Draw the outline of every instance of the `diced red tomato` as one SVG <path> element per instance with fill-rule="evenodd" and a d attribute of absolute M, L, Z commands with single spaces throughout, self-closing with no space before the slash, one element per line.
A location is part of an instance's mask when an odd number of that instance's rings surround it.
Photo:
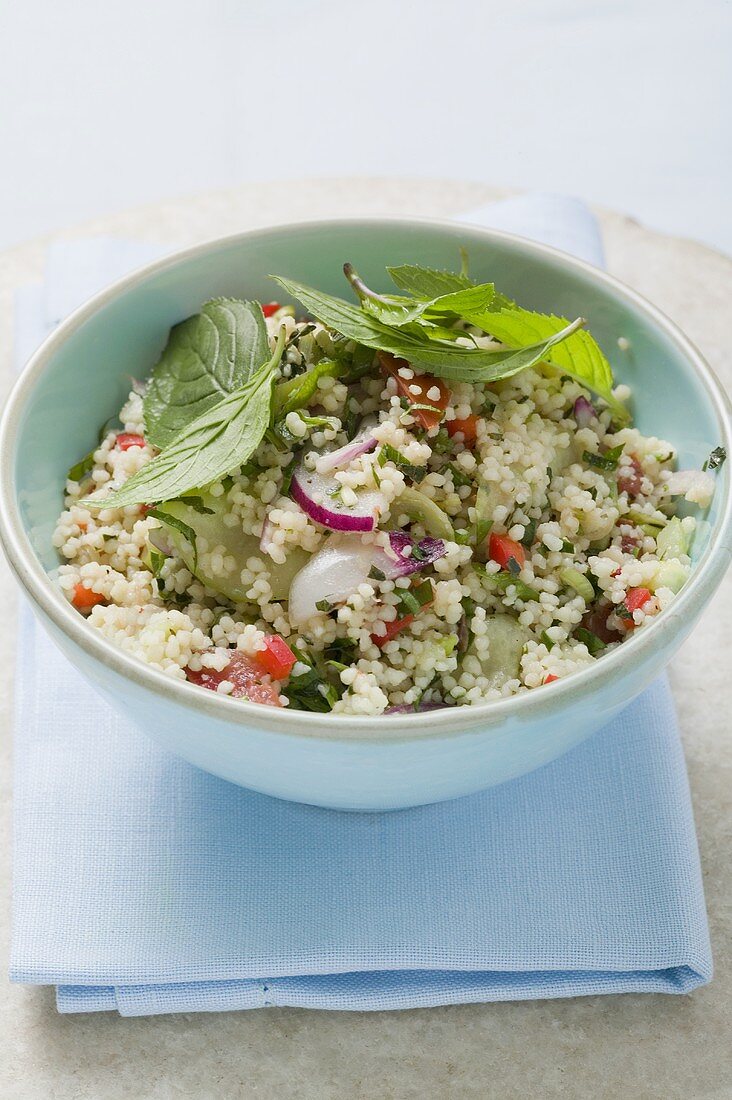
<path fill-rule="evenodd" d="M 518 542 L 505 535 L 490 533 L 488 550 L 490 558 L 498 563 L 502 569 L 507 569 L 512 558 L 521 569 L 525 566 L 525 548 Z"/>
<path fill-rule="evenodd" d="M 135 433 L 119 433 L 116 438 L 116 445 L 121 451 L 126 451 L 133 447 L 145 447 L 145 440 L 143 436 Z"/>
<path fill-rule="evenodd" d="M 448 434 L 452 437 L 459 433 L 463 435 L 463 442 L 467 445 L 471 445 L 475 443 L 477 436 L 477 428 L 478 418 L 475 414 L 471 414 L 470 416 L 446 422 Z"/>
<path fill-rule="evenodd" d="M 274 315 L 281 307 L 280 303 L 275 302 L 271 302 L 262 305 L 262 310 L 265 318 L 268 318 Z"/>
<path fill-rule="evenodd" d="M 548 684 L 552 682 L 556 681 L 560 678 L 554 674 L 550 674 L 552 673 L 546 675 L 543 681 L 543 684 Z"/>
<path fill-rule="evenodd" d="M 382 635 L 371 634 L 371 641 L 380 648 L 397 636 L 401 630 L 411 624 L 414 620 L 414 616 L 410 614 L 403 618 L 394 620 L 385 624 L 386 629 L 386 633 Z"/>
<path fill-rule="evenodd" d="M 427 409 L 420 408 L 413 411 L 414 418 L 426 430 L 438 426 L 449 401 L 449 391 L 442 381 L 429 375 L 414 376 L 411 380 L 401 377 L 398 370 L 410 366 L 407 360 L 396 357 L 387 352 L 379 351 L 378 356 L 383 372 L 392 376 L 395 380 L 400 394 L 412 405 L 429 405 Z M 440 395 L 436 398 L 428 396 L 428 392 L 436 387 Z M 418 393 L 412 392 L 412 388 L 419 389 Z"/>
<path fill-rule="evenodd" d="M 634 629 L 636 625 L 632 617 L 634 611 L 644 606 L 652 597 L 651 592 L 646 588 L 642 587 L 634 588 L 628 590 L 624 603 L 617 610 L 617 614 L 623 621 L 626 628 L 630 631 Z"/>
<path fill-rule="evenodd" d="M 99 593 L 85 586 L 79 582 L 75 587 L 72 599 L 72 604 L 80 611 L 88 611 L 98 604 L 106 602 L 105 597 Z"/>
<path fill-rule="evenodd" d="M 625 492 L 630 496 L 634 497 L 640 493 L 642 485 L 643 470 L 639 461 L 634 455 L 629 455 L 631 469 L 632 473 L 618 478 L 618 492 Z"/>
<path fill-rule="evenodd" d="M 228 665 L 221 671 L 206 668 L 196 671 L 185 668 L 187 679 L 194 684 L 215 691 L 223 680 L 229 680 L 234 686 L 230 696 L 236 698 L 244 698 L 255 703 L 272 706 L 281 706 L 277 690 L 271 683 L 263 682 L 263 671 L 250 657 L 239 651 L 234 651 Z"/>
<path fill-rule="evenodd" d="M 255 659 L 260 666 L 276 680 L 283 680 L 289 676 L 297 658 L 284 639 L 277 635 L 265 636 L 265 649 L 258 652 Z"/>

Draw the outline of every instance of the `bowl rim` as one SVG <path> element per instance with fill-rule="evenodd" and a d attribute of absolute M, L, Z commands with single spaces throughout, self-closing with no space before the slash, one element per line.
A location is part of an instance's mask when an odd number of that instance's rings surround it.
<path fill-rule="evenodd" d="M 50 333 L 30 358 L 13 385 L 0 424 L 0 540 L 14 574 L 35 605 L 52 624 L 91 657 L 142 688 L 203 716 L 242 727 L 253 727 L 284 736 L 304 736 L 327 740 L 411 741 L 503 726 L 508 719 L 530 719 L 556 715 L 570 700 L 590 695 L 599 684 L 638 664 L 664 639 L 676 633 L 677 623 L 694 619 L 722 578 L 732 554 L 732 496 L 728 461 L 717 486 L 725 495 L 706 548 L 685 586 L 665 613 L 594 665 L 556 681 L 548 693 L 532 691 L 490 702 L 421 713 L 390 716 L 387 726 L 373 729 L 380 716 L 334 715 L 267 707 L 205 691 L 186 681 L 171 677 L 118 648 L 98 632 L 91 629 L 66 600 L 36 557 L 21 520 L 13 483 L 14 451 L 24 405 L 56 351 L 92 316 L 118 296 L 166 269 L 259 237 L 309 231 L 315 234 L 335 228 L 402 225 L 415 230 L 459 232 L 508 244 L 529 262 L 539 256 L 594 283 L 602 293 L 610 293 L 644 314 L 674 344 L 702 384 L 717 416 L 720 442 L 732 459 L 732 406 L 722 384 L 695 345 L 661 310 L 619 279 L 570 254 L 516 234 L 449 219 L 381 216 L 306 220 L 258 228 L 211 239 L 168 254 L 138 268 L 91 296 Z"/>

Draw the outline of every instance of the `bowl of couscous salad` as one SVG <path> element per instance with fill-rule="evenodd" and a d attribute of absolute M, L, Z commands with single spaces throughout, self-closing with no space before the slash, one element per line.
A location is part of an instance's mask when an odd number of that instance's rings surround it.
<path fill-rule="evenodd" d="M 3 423 L 2 532 L 8 556 L 46 626 L 84 674 L 137 725 L 190 761 L 234 781 L 281 797 L 351 809 L 393 808 L 453 797 L 519 775 L 555 757 L 600 727 L 650 682 L 691 628 L 730 560 L 729 407 L 708 366 L 668 320 L 610 277 L 558 252 L 503 234 L 434 222 L 358 221 L 282 227 L 214 242 L 159 262 L 113 286 L 74 315 L 41 347 L 16 387 Z"/>

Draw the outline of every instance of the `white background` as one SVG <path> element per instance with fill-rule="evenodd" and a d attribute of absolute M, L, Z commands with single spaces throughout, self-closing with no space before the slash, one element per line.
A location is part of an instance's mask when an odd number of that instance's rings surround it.
<path fill-rule="evenodd" d="M 417 3 L 382 0 L 123 0 L 0 0 L 0 247 L 124 207 L 253 180 L 358 174 L 468 178 L 491 184 L 577 193 L 589 201 L 627 211 L 654 228 L 697 238 L 732 252 L 730 109 L 732 102 L 732 5 L 721 0 L 427 0 Z"/>

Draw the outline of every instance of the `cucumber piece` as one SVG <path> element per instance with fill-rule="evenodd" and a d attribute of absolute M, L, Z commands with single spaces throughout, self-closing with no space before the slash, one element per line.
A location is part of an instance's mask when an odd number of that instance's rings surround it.
<path fill-rule="evenodd" d="M 451 541 L 455 540 L 454 530 L 446 513 L 428 497 L 418 489 L 408 487 L 403 490 L 392 506 L 392 512 L 398 514 L 405 514 L 414 522 L 420 523 L 429 535 Z"/>
<path fill-rule="evenodd" d="M 655 592 L 658 588 L 665 587 L 677 594 L 688 579 L 689 570 L 676 559 L 668 559 L 658 563 L 653 580 L 648 586 Z"/>
<path fill-rule="evenodd" d="M 559 577 L 563 584 L 574 589 L 574 591 L 584 599 L 586 603 L 591 603 L 595 598 L 595 593 L 592 585 L 588 577 L 573 568 L 567 568 L 560 571 Z"/>
<path fill-rule="evenodd" d="M 521 658 L 525 645 L 531 639 L 531 632 L 507 614 L 486 617 L 489 641 L 489 656 L 481 662 L 483 675 L 488 680 L 490 688 L 501 688 L 506 681 L 519 677 Z M 476 656 L 473 642 L 471 642 L 466 655 Z"/>
<path fill-rule="evenodd" d="M 660 558 L 664 560 L 671 559 L 677 559 L 689 553 L 689 540 L 679 517 L 672 517 L 667 525 L 658 532 L 656 539 L 657 550 Z"/>
<path fill-rule="evenodd" d="M 203 492 L 196 495 L 196 506 L 180 500 L 167 502 L 156 509 L 157 517 L 163 525 L 165 536 L 186 566 L 205 586 L 233 603 L 248 603 L 247 592 L 250 586 L 241 584 L 240 576 L 249 558 L 258 557 L 269 565 L 269 579 L 274 600 L 287 600 L 293 576 L 309 561 L 310 555 L 299 548 L 292 548 L 288 553 L 286 562 L 282 565 L 272 563 L 260 549 L 258 536 L 243 534 L 239 529 L 226 526 L 223 519 L 226 509 L 224 497 L 217 498 Z M 205 569 L 200 560 L 202 556 L 199 542 L 204 539 L 209 549 L 222 545 L 227 555 L 231 555 L 236 563 L 233 571 L 216 575 Z M 197 544 L 195 548 L 180 529 L 180 524 L 194 532 Z M 179 526 L 165 523 L 165 514 L 169 515 Z"/>

